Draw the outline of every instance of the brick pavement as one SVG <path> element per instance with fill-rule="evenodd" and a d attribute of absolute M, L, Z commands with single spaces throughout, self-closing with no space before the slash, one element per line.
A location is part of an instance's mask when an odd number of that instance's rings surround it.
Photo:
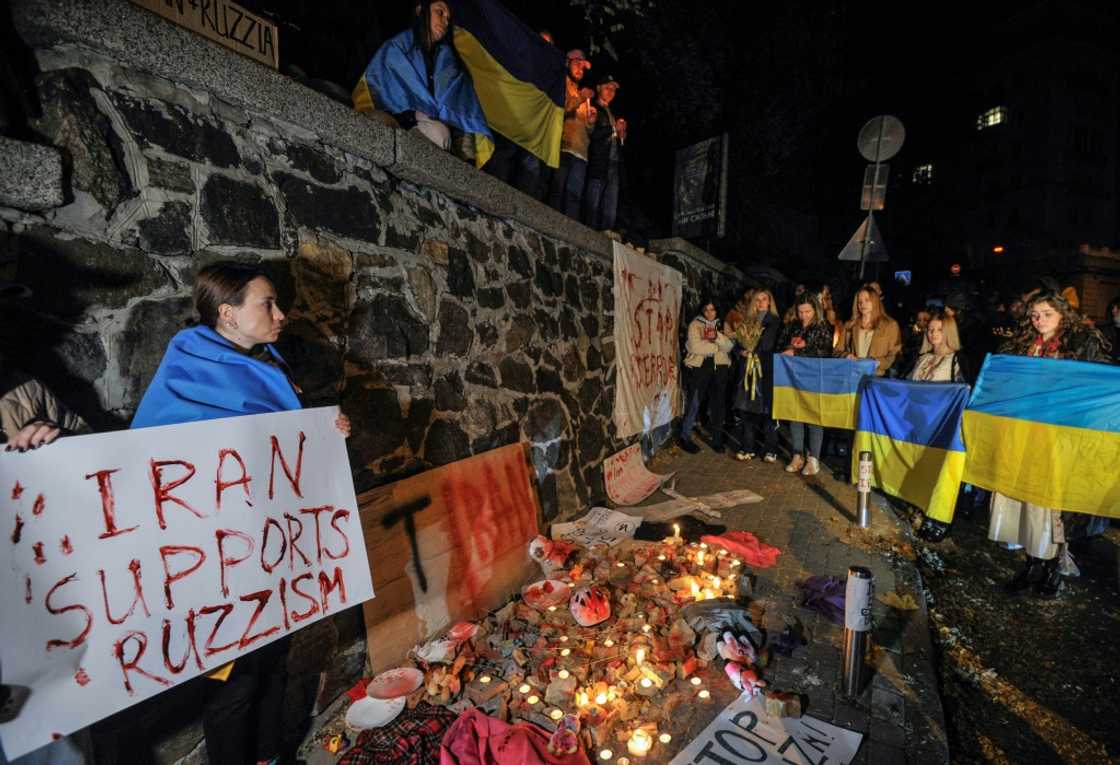
<path fill-rule="evenodd" d="M 947 739 L 920 576 L 912 559 L 890 552 L 890 545 L 909 542 L 910 528 L 893 514 L 881 497 L 873 496 L 872 526 L 864 532 L 855 527 L 856 492 L 852 486 L 836 479 L 825 466 L 817 477 L 806 478 L 784 472 L 784 463 L 739 462 L 705 448 L 693 456 L 674 447 L 662 450 L 648 466 L 656 473 L 677 472 L 676 491 L 694 497 L 735 489 L 749 489 L 764 497 L 764 501 L 722 512 L 728 529 L 749 531 L 783 551 L 776 567 L 758 571 L 753 597 L 763 610 L 762 626 L 775 636 L 785 627 L 784 617 L 799 618 L 811 640 L 808 646 L 795 652 L 792 658 L 776 657 L 764 675 L 777 689 L 802 693 L 809 701 L 806 713 L 866 734 L 854 764 L 949 762 Z M 797 582 L 816 573 L 844 578 L 850 565 L 866 566 L 875 576 L 876 593 L 910 594 L 919 605 L 918 611 L 898 612 L 875 600 L 871 678 L 858 698 L 848 700 L 840 689 L 843 630 L 815 612 L 798 607 Z M 665 500 L 656 493 L 648 503 Z"/>

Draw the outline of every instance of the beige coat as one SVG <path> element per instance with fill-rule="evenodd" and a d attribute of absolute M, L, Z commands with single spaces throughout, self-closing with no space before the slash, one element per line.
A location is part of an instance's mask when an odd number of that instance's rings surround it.
<path fill-rule="evenodd" d="M 91 432 L 90 426 L 80 417 L 71 411 L 60 401 L 38 380 L 20 371 L 12 370 L 0 375 L 0 424 L 5 442 L 15 437 L 23 427 L 37 420 L 58 424 L 64 435 L 71 435 Z"/>
<path fill-rule="evenodd" d="M 692 368 L 700 367 L 706 358 L 714 357 L 715 366 L 730 366 L 731 360 L 729 354 L 735 342 L 718 330 L 715 342 L 704 340 L 702 322 L 697 318 L 689 324 L 686 348 L 687 354 L 684 361 L 685 366 Z"/>
<path fill-rule="evenodd" d="M 876 376 L 883 376 L 891 366 L 902 349 L 902 343 L 900 329 L 896 321 L 888 317 L 883 317 L 873 332 L 867 358 L 877 360 Z M 855 334 L 858 324 L 853 321 L 846 325 L 840 355 L 850 355 L 859 356 Z"/>

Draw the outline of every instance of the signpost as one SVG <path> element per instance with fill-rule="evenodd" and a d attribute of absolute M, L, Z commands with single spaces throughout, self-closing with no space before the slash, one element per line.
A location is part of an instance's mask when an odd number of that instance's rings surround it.
<path fill-rule="evenodd" d="M 867 217 L 837 257 L 841 260 L 856 261 L 860 263 L 859 278 L 863 279 L 867 262 L 883 262 L 887 260 L 887 252 L 874 220 L 873 211 L 884 210 L 889 167 L 886 161 L 894 157 L 902 147 L 905 139 L 905 129 L 901 121 L 890 115 L 880 115 L 869 120 L 860 131 L 856 142 L 861 155 L 871 163 L 865 169 L 859 209 L 867 211 Z"/>

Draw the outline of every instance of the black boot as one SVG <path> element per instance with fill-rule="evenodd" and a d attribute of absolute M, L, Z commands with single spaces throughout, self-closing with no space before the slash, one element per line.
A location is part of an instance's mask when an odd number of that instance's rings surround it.
<path fill-rule="evenodd" d="M 1004 585 L 1004 590 L 1010 594 L 1016 594 L 1036 583 L 1043 577 L 1043 561 L 1028 555 L 1024 564 L 1012 579 Z"/>
<path fill-rule="evenodd" d="M 1040 578 L 1035 584 L 1035 592 L 1038 597 L 1046 599 L 1051 599 L 1056 597 L 1061 590 L 1062 582 L 1062 577 L 1059 570 L 1059 558 L 1057 557 L 1044 561 L 1042 565 L 1042 573 Z"/>

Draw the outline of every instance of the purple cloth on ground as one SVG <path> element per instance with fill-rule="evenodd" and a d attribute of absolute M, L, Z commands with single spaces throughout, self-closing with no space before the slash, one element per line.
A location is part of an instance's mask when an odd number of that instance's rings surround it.
<path fill-rule="evenodd" d="M 802 591 L 801 606 L 820 612 L 834 624 L 841 625 L 845 624 L 845 593 L 846 583 L 830 576 L 812 576 L 797 585 Z"/>

